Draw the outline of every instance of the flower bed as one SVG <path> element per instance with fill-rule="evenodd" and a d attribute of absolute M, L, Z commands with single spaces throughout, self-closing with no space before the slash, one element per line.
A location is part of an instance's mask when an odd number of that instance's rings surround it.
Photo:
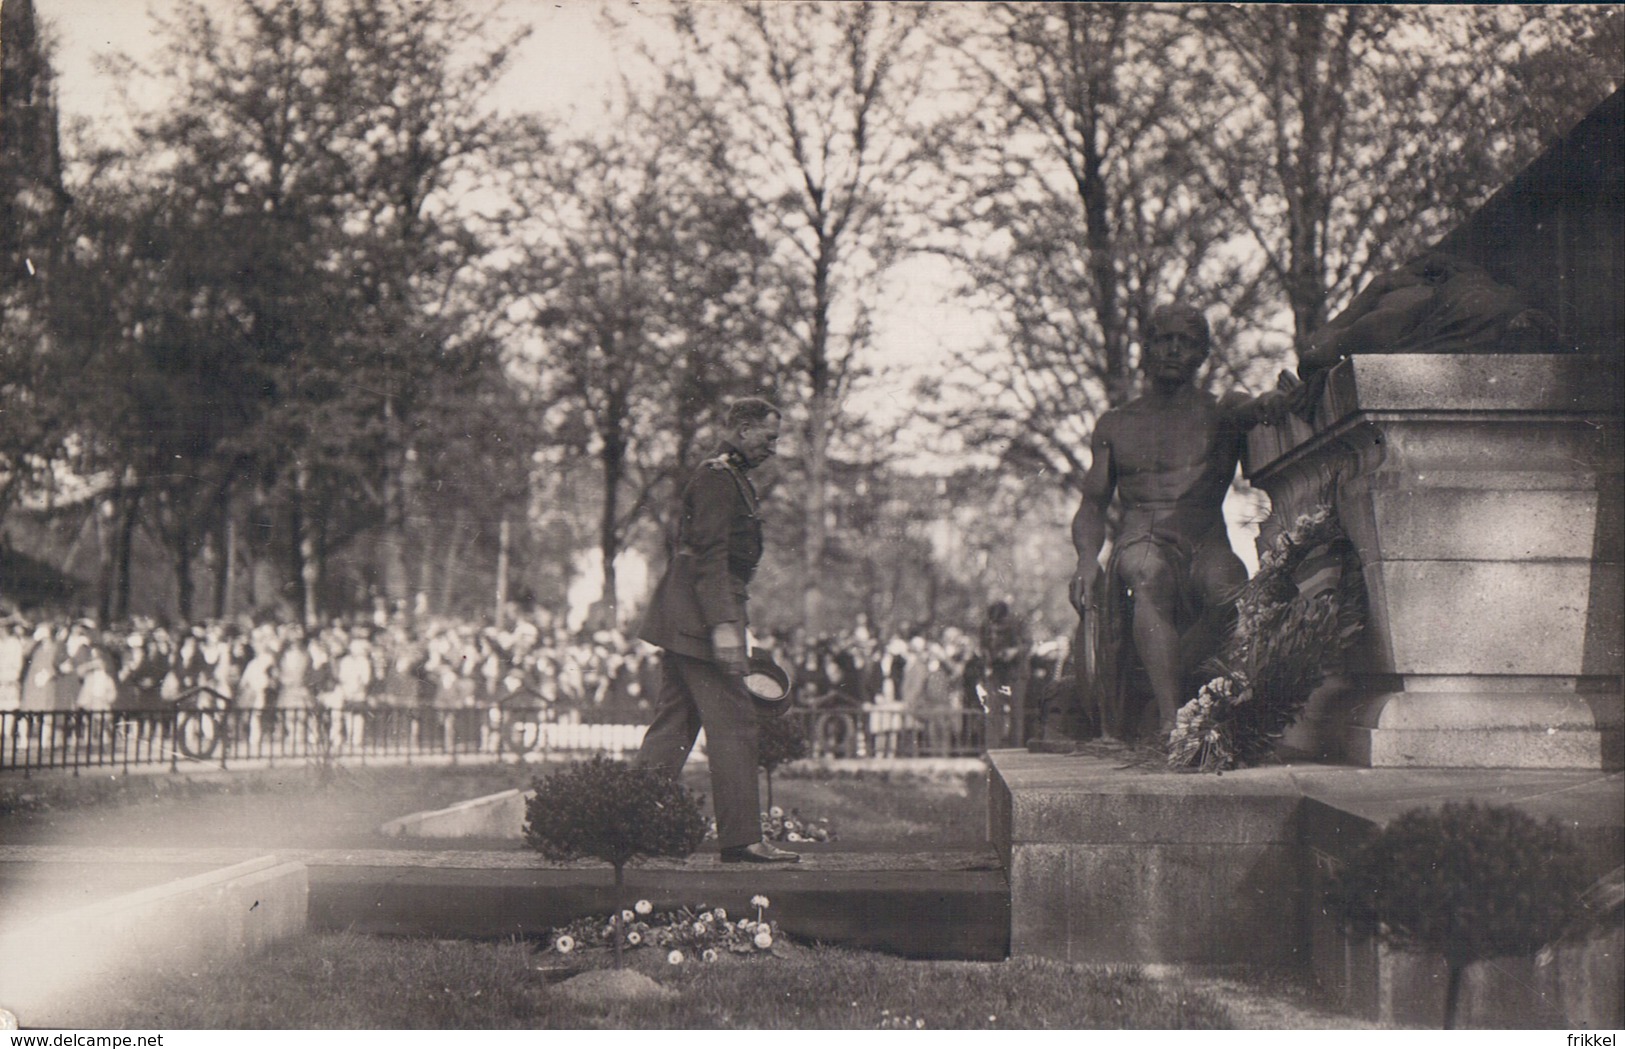
<path fill-rule="evenodd" d="M 767 841 L 796 843 L 809 842 L 828 842 L 836 840 L 837 835 L 828 817 L 816 818 L 803 817 L 795 808 L 787 812 L 777 805 L 760 814 L 760 821 L 762 838 Z M 708 821 L 706 840 L 715 840 L 717 836 L 715 819 L 711 817 Z"/>
<path fill-rule="evenodd" d="M 651 949 L 666 952 L 668 963 L 676 965 L 692 960 L 714 962 L 722 952 L 748 955 L 774 952 L 781 936 L 776 922 L 764 918 L 770 902 L 764 895 L 752 896 L 753 916 L 732 917 L 721 907 L 711 908 L 706 905 L 655 913 L 649 900 L 638 900 L 634 907 L 611 915 L 588 916 L 551 931 L 549 950 L 565 956 L 596 950 L 615 950 L 619 938 L 621 950 Z"/>

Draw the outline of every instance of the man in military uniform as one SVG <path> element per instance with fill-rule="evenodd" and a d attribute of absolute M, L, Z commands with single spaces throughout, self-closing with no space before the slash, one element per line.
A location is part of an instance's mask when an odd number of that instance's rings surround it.
<path fill-rule="evenodd" d="M 781 412 L 766 400 L 747 398 L 732 403 L 726 415 L 723 448 L 698 468 L 683 492 L 676 536 L 666 570 L 653 595 L 639 637 L 664 650 L 655 713 L 640 750 L 637 763 L 678 775 L 702 726 L 705 730 L 722 862 L 791 863 L 801 856 L 761 840 L 757 761 L 757 713 L 742 680 L 747 671 L 747 587 L 763 552 L 757 493 L 746 474 L 775 454 L 781 421 Z"/>
<path fill-rule="evenodd" d="M 1093 457 L 1071 532 L 1079 561 L 1068 594 L 1080 616 L 1098 615 L 1102 637 L 1097 687 L 1102 736 L 1121 741 L 1130 733 L 1135 712 L 1128 704 L 1130 655 L 1137 656 L 1149 681 L 1163 737 L 1172 730 L 1178 709 L 1195 694 L 1186 678 L 1214 653 L 1233 620 L 1235 594 L 1247 580 L 1246 568 L 1230 547 L 1221 507 L 1238 466 L 1248 428 L 1284 414 L 1290 396 L 1287 388 L 1252 397 L 1238 390 L 1216 399 L 1193 383 L 1210 350 L 1207 319 L 1194 308 L 1175 304 L 1157 309 L 1149 322 L 1142 363 L 1149 388 L 1141 396 L 1102 415 L 1092 437 Z M 1123 514 L 1109 565 L 1103 570 L 1098 559 L 1106 537 L 1107 512 L 1115 494 Z"/>

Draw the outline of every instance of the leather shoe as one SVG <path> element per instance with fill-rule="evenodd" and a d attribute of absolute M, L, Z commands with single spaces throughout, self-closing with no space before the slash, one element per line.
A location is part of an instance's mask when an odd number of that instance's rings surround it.
<path fill-rule="evenodd" d="M 795 863 L 801 861 L 801 854 L 792 851 L 780 849 L 764 841 L 742 846 L 729 847 L 721 850 L 720 857 L 722 863 L 749 863 L 762 864 Z"/>

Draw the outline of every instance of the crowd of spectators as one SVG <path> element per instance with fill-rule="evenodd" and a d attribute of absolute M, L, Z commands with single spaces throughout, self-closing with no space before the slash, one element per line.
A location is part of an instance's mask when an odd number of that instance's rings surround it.
<path fill-rule="evenodd" d="M 0 713 L 155 711 L 201 698 L 229 703 L 234 710 L 261 712 L 266 726 L 284 712 L 326 711 L 354 737 L 362 734 L 366 712 L 395 709 L 436 711 L 534 709 L 547 721 L 647 724 L 659 681 L 659 651 L 615 630 L 577 634 L 522 618 L 501 627 L 451 618 L 378 616 L 335 621 L 313 631 L 296 624 L 210 621 L 178 628 L 140 619 L 115 629 L 99 629 L 90 619 L 30 618 L 14 613 L 0 621 Z M 813 639 L 785 631 L 757 640 L 792 672 L 799 709 L 850 712 L 869 753 L 892 754 L 923 747 L 939 753 L 949 746 L 1008 744 L 1009 738 L 985 739 L 979 713 L 987 708 L 992 662 L 982 651 L 982 639 L 951 627 L 932 637 L 913 629 L 884 640 L 862 623 L 849 632 Z M 1036 659 L 1054 659 L 1028 646 Z"/>

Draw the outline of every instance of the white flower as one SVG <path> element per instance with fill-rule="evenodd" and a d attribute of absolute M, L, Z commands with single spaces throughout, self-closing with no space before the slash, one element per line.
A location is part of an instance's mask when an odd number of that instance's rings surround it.
<path fill-rule="evenodd" d="M 718 956 L 716 950 L 711 948 L 706 948 L 702 955 L 702 960 L 708 963 L 716 961 Z"/>
<path fill-rule="evenodd" d="M 640 899 L 634 905 L 636 913 L 640 915 L 649 915 L 652 911 L 652 905 L 650 901 L 646 899 Z"/>
<path fill-rule="evenodd" d="M 758 894 L 753 896 L 750 901 L 751 906 L 761 908 L 765 908 L 771 905 L 767 897 Z"/>
<path fill-rule="evenodd" d="M 787 841 L 794 843 L 795 842 L 799 842 L 803 840 L 802 836 L 798 833 L 792 830 L 787 836 Z"/>
<path fill-rule="evenodd" d="M 575 948 L 575 942 L 571 936 L 565 934 L 558 937 L 555 941 L 554 948 L 562 954 L 570 953 Z"/>
<path fill-rule="evenodd" d="M 773 943 L 773 938 L 770 932 L 765 929 L 761 929 L 756 934 L 753 941 L 756 947 L 762 949 L 766 949 L 771 947 Z"/>
<path fill-rule="evenodd" d="M 670 951 L 667 957 L 668 963 L 672 965 L 680 965 L 684 960 L 684 956 L 681 950 L 675 950 Z"/>
<path fill-rule="evenodd" d="M 708 911 L 703 913 L 699 916 L 701 921 L 708 923 L 711 923 L 715 921 L 715 915 L 711 912 Z"/>
<path fill-rule="evenodd" d="M 692 930 L 697 935 L 704 935 L 707 930 L 706 926 L 703 922 L 697 921 L 693 923 Z"/>
<path fill-rule="evenodd" d="M 778 806 L 772 806 L 769 810 L 769 816 L 773 819 L 779 819 L 784 816 L 784 812 L 782 808 Z"/>
<path fill-rule="evenodd" d="M 623 910 L 621 913 L 621 919 L 623 923 L 631 923 L 635 918 L 634 913 L 630 910 Z"/>
<path fill-rule="evenodd" d="M 627 934 L 627 942 L 634 946 L 641 944 L 642 940 L 642 936 L 638 931 L 634 930 Z"/>
<path fill-rule="evenodd" d="M 723 908 L 719 907 L 712 912 L 716 920 L 722 922 L 727 922 L 727 913 Z"/>

